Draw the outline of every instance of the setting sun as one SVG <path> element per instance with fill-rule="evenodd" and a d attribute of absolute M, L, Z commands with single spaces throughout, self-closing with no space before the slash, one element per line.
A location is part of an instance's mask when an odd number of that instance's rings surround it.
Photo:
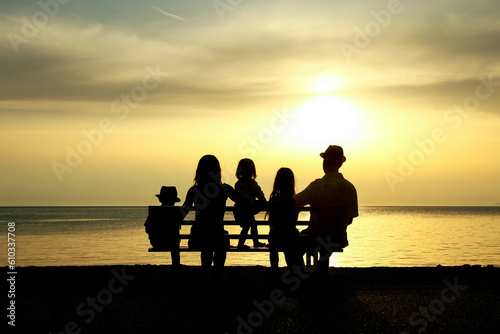
<path fill-rule="evenodd" d="M 329 143 L 338 143 L 344 145 L 351 144 L 360 140 L 365 137 L 366 131 L 365 121 L 361 112 L 350 102 L 346 100 L 331 96 L 322 96 L 313 99 L 297 108 L 296 113 L 295 123 L 290 129 L 290 138 L 302 145 L 315 148 L 324 146 Z"/>

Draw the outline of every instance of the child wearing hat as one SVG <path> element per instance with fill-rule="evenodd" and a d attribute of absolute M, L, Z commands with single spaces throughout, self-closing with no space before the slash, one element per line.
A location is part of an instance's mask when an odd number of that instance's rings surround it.
<path fill-rule="evenodd" d="M 181 201 L 177 196 L 177 189 L 173 186 L 162 186 L 159 194 L 156 195 L 162 206 L 149 206 L 148 216 L 144 225 L 146 232 L 149 236 L 150 242 L 154 249 L 170 250 L 173 266 L 180 266 L 179 241 L 179 230 L 186 213 L 181 206 L 175 207 L 175 203 Z"/>

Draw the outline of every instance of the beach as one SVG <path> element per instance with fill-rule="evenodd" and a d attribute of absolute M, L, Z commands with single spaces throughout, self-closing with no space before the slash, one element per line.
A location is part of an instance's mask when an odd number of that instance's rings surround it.
<path fill-rule="evenodd" d="M 320 333 L 495 333 L 500 327 L 500 268 L 491 266 L 413 267 L 331 268 L 323 285 L 312 283 L 309 276 L 315 268 L 294 272 L 281 267 L 280 280 L 272 282 L 269 268 L 260 266 L 230 266 L 225 268 L 220 285 L 207 285 L 201 279 L 201 266 L 136 265 L 131 266 L 19 267 L 15 276 L 15 327 L 8 326 L 17 333 L 38 332 L 55 333 Z"/>

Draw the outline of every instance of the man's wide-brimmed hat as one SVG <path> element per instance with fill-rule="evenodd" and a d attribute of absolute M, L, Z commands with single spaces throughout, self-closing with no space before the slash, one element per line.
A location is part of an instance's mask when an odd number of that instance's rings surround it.
<path fill-rule="evenodd" d="M 162 186 L 159 194 L 156 195 L 160 200 L 171 201 L 179 202 L 180 200 L 177 196 L 177 190 L 175 186 Z"/>
<path fill-rule="evenodd" d="M 344 161 L 346 160 L 342 147 L 341 147 L 337 145 L 331 145 L 324 151 L 326 152 L 320 153 L 321 157 L 326 160 L 337 160 L 341 159 Z"/>

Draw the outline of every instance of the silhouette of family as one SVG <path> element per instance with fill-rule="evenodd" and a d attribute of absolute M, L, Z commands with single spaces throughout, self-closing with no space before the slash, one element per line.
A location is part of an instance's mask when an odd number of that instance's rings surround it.
<path fill-rule="evenodd" d="M 324 176 L 315 180 L 299 193 L 295 194 L 295 176 L 290 168 L 283 167 L 277 171 L 272 190 L 268 201 L 256 180 L 257 174 L 254 162 L 247 158 L 240 160 L 235 175 L 238 180 L 233 187 L 221 181 L 221 168 L 218 159 L 212 155 L 205 155 L 200 159 L 195 173 L 194 184 L 188 191 L 183 206 L 174 206 L 179 200 L 176 187 L 162 187 L 157 197 L 162 205 L 158 207 L 149 207 L 149 214 L 145 224 L 152 247 L 172 251 L 172 264 L 177 267 L 180 263 L 179 252 L 179 229 L 188 210 L 195 209 L 195 220 L 192 225 L 188 244 L 190 249 L 200 250 L 203 279 L 219 282 L 226 258 L 226 253 L 230 245 L 224 226 L 224 218 L 227 198 L 234 201 L 234 218 L 241 228 L 237 250 L 251 249 L 245 243 L 250 230 L 254 248 L 269 247 L 269 257 L 273 275 L 277 275 L 279 262 L 279 252 L 283 252 L 288 267 L 297 266 L 304 266 L 303 256 L 306 252 L 314 256 L 317 267 L 315 274 L 321 281 L 328 272 L 329 259 L 334 249 L 348 247 L 347 228 L 358 215 L 358 201 L 355 187 L 339 173 L 339 169 L 346 160 L 342 147 L 331 144 L 320 156 L 323 160 Z M 266 210 L 266 216 L 269 220 L 269 245 L 258 241 L 258 231 L 255 214 Z M 300 233 L 296 227 L 299 209 L 307 205 L 310 205 L 310 220 L 306 229 Z M 213 263 L 214 270 L 211 278 L 209 274 Z M 318 245 L 330 245 L 327 247 L 318 247 Z M 298 236 L 303 233 L 305 238 Z"/>

